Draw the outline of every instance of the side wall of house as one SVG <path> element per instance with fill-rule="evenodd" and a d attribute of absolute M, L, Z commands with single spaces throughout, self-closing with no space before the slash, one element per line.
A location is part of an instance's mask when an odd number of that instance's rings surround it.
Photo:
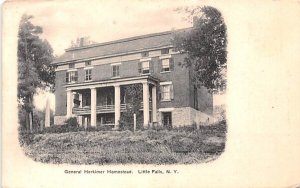
<path fill-rule="evenodd" d="M 54 124 L 62 124 L 64 123 L 67 109 L 66 104 L 67 101 L 65 100 L 67 99 L 66 92 L 65 88 L 63 86 L 65 85 L 65 81 L 66 71 L 58 71 L 56 72 L 55 87 L 55 111 Z"/>
<path fill-rule="evenodd" d="M 66 101 L 67 97 L 66 94 L 66 90 L 63 86 L 65 85 L 65 79 L 66 71 L 58 71 L 57 73 L 56 71 L 55 88 L 55 99 L 56 103 L 55 108 L 55 115 L 61 116 L 66 115 Z"/>
<path fill-rule="evenodd" d="M 161 81 L 159 82 L 166 82 L 171 81 L 173 85 L 174 99 L 170 101 L 159 101 L 158 106 L 158 108 L 183 107 L 187 107 L 190 105 L 189 102 L 189 93 L 190 87 L 188 83 L 189 79 L 189 73 L 187 68 L 183 67 L 180 65 L 183 61 L 185 56 L 184 54 L 173 54 L 172 57 L 174 60 L 174 70 L 170 72 L 167 72 L 161 73 L 161 65 L 159 62 L 159 57 L 153 58 L 153 65 L 154 71 L 153 75 Z"/>
<path fill-rule="evenodd" d="M 194 103 L 195 94 L 194 93 L 194 85 L 192 79 L 191 69 L 190 69 L 189 83 L 190 87 L 189 100 L 190 106 L 199 111 L 205 113 L 209 115 L 212 115 L 213 113 L 213 95 L 209 92 L 207 88 L 203 86 L 199 87 L 197 87 L 197 96 L 198 106 L 195 106 Z"/>

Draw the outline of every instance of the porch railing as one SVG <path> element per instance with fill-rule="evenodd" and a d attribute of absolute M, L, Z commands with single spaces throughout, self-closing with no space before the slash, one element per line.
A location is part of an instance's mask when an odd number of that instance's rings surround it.
<path fill-rule="evenodd" d="M 91 114 L 91 108 L 90 106 L 86 106 L 84 107 L 73 107 L 72 112 L 73 114 L 80 115 L 84 115 Z M 96 113 L 114 113 L 115 109 L 115 105 L 103 105 L 99 106 L 96 106 Z M 121 104 L 120 107 L 120 111 L 123 112 L 126 110 L 126 104 Z M 150 111 L 152 108 L 152 106 L 151 101 L 149 105 Z M 141 103 L 141 111 L 143 108 L 143 103 Z"/>

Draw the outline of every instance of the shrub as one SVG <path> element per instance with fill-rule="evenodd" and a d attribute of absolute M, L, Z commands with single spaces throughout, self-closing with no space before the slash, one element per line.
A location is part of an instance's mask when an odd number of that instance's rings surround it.
<path fill-rule="evenodd" d="M 181 131 L 192 132 L 196 130 L 197 130 L 197 126 L 195 122 L 194 124 L 190 125 L 185 125 L 180 127 L 172 128 L 175 130 Z"/>
<path fill-rule="evenodd" d="M 32 143 L 34 138 L 34 134 L 33 133 L 29 133 L 24 127 L 20 126 L 19 129 L 19 142 L 21 146 L 26 145 L 28 145 Z"/>
<path fill-rule="evenodd" d="M 88 126 L 90 127 L 87 127 L 86 131 L 108 131 L 112 130 L 113 127 L 111 126 L 100 126 L 94 127 Z"/>
<path fill-rule="evenodd" d="M 157 125 L 153 125 L 151 128 L 151 129 L 156 131 L 165 130 L 166 128 L 162 126 Z"/>
<path fill-rule="evenodd" d="M 65 122 L 67 125 L 67 127 L 71 128 L 75 128 L 79 127 L 79 124 L 76 117 L 72 117 L 68 118 Z"/>

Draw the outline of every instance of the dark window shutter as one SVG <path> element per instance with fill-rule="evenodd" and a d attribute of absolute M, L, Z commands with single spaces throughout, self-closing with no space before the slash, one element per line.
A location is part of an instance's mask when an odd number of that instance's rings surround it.
<path fill-rule="evenodd" d="M 76 70 L 75 75 L 75 81 L 78 81 L 78 72 Z"/>
<path fill-rule="evenodd" d="M 69 72 L 66 72 L 66 83 L 70 82 L 69 81 Z"/>
<path fill-rule="evenodd" d="M 138 62 L 138 71 L 141 75 L 142 71 L 142 62 Z"/>
<path fill-rule="evenodd" d="M 158 64 L 159 64 L 160 72 L 163 72 L 163 68 L 162 61 L 160 58 Z"/>
<path fill-rule="evenodd" d="M 170 98 L 173 99 L 174 99 L 174 92 L 173 85 L 174 84 L 170 85 Z"/>
<path fill-rule="evenodd" d="M 170 71 L 173 71 L 174 69 L 174 59 L 172 58 L 169 59 L 170 67 Z"/>
<path fill-rule="evenodd" d="M 154 61 L 152 59 L 149 63 L 149 67 L 150 71 L 149 69 L 150 73 L 152 73 L 154 72 Z"/>

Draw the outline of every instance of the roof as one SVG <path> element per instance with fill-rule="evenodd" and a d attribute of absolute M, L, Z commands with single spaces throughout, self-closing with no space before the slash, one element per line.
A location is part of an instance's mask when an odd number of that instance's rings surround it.
<path fill-rule="evenodd" d="M 171 40 L 173 31 L 162 32 L 138 36 L 107 42 L 95 44 L 79 47 L 75 47 L 66 49 L 64 54 L 55 59 L 55 61 L 51 64 L 56 64 L 71 61 L 78 60 L 82 60 L 86 59 L 99 57 L 99 58 L 116 54 L 125 54 L 130 52 L 141 51 L 149 49 L 158 48 L 172 45 Z M 177 31 L 183 31 L 191 29 L 187 28 L 185 29 L 176 30 Z"/>

